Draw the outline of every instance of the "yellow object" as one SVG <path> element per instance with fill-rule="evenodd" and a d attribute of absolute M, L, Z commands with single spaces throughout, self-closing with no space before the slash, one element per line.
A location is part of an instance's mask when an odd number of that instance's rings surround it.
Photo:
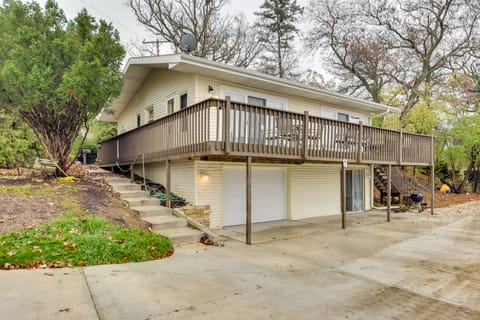
<path fill-rule="evenodd" d="M 71 176 L 68 176 L 64 177 L 58 177 L 57 180 L 61 182 L 74 182 L 76 181 L 75 177 Z"/>
<path fill-rule="evenodd" d="M 442 193 L 446 193 L 450 192 L 450 188 L 447 184 L 443 184 L 440 189 L 441 194 Z"/>

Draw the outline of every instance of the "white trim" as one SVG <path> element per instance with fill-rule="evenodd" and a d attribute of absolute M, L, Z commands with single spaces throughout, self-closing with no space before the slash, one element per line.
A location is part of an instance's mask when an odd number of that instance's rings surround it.
<path fill-rule="evenodd" d="M 176 110 L 176 95 L 171 95 L 173 96 L 168 96 L 165 101 L 165 115 L 169 115 L 175 112 Z M 172 113 L 169 113 L 168 106 L 168 102 L 171 100 L 173 100 L 173 109 Z"/>
<path fill-rule="evenodd" d="M 364 119 L 361 114 L 355 112 L 349 111 L 351 110 L 340 109 L 324 106 L 323 107 L 322 105 L 320 115 L 321 113 L 321 117 L 335 120 L 339 120 L 338 117 L 339 114 L 343 114 L 348 115 L 349 122 L 354 123 L 358 123 L 363 120 L 364 123 L 369 125 L 369 119 Z"/>
<path fill-rule="evenodd" d="M 220 85 L 220 96 L 223 100 L 227 95 L 237 95 L 245 97 L 243 101 L 236 101 L 245 103 L 249 102 L 247 100 L 248 96 L 252 96 L 264 99 L 266 100 L 267 107 L 271 107 L 268 102 L 274 102 L 281 103 L 284 107 L 280 110 L 288 110 L 288 99 L 278 96 L 271 95 L 258 92 L 250 90 L 242 89 L 242 88 Z"/>
<path fill-rule="evenodd" d="M 149 123 L 154 121 L 155 119 L 155 112 L 154 105 L 153 103 L 149 105 L 145 108 L 145 113 L 146 123 Z M 149 116 L 151 115 L 151 117 Z M 151 114 L 150 113 L 151 111 Z"/>

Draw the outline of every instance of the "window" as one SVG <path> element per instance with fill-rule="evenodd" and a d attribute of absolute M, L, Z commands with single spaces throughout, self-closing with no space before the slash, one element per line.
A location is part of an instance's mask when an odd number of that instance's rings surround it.
<path fill-rule="evenodd" d="M 167 99 L 167 115 L 172 114 L 174 112 L 175 108 L 175 99 L 174 97 L 170 97 L 172 98 Z"/>
<path fill-rule="evenodd" d="M 147 119 L 148 123 L 153 122 L 154 120 L 154 109 L 153 105 L 150 106 L 146 108 Z"/>
<path fill-rule="evenodd" d="M 271 108 L 283 110 L 287 109 L 288 100 L 282 97 L 265 94 L 244 89 L 224 86 L 220 86 L 220 96 L 223 98 L 230 95 L 231 101 L 250 104 L 250 105 L 261 106 L 265 106 Z"/>
<path fill-rule="evenodd" d="M 247 101 L 247 103 L 256 106 L 261 106 L 265 107 L 266 105 L 266 99 L 252 96 L 248 96 Z"/>
<path fill-rule="evenodd" d="M 187 106 L 187 93 L 186 93 L 180 96 L 180 110 L 182 110 L 186 108 Z"/>
<path fill-rule="evenodd" d="M 136 115 L 136 120 L 137 128 L 141 126 L 141 116 L 138 112 Z"/>
<path fill-rule="evenodd" d="M 337 113 L 337 119 L 340 121 L 349 122 L 349 115 L 347 114 L 341 113 Z"/>

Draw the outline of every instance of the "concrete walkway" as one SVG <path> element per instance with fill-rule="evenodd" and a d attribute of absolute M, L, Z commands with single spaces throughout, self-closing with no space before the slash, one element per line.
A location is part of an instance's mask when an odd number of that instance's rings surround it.
<path fill-rule="evenodd" d="M 197 244 L 176 247 L 175 255 L 165 260 L 142 263 L 53 270 L 0 271 L 0 307 L 2 318 L 9 319 L 412 319 L 480 319 L 480 224 L 479 203 L 472 203 L 452 208 L 437 210 L 437 216 L 420 216 L 415 213 L 394 214 L 391 223 L 386 223 L 384 212 L 349 216 L 347 230 L 339 230 L 339 217 L 312 219 L 296 222 L 258 224 L 254 226 L 253 246 L 244 245 L 244 227 L 227 228 L 224 233 L 228 240 L 224 248 L 210 247 Z"/>

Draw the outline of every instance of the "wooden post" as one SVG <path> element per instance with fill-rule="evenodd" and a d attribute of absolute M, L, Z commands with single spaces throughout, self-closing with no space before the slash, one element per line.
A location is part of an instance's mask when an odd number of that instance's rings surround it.
<path fill-rule="evenodd" d="M 433 164 L 431 167 L 431 174 L 430 178 L 431 182 L 431 215 L 434 215 L 435 196 L 435 168 Z"/>
<path fill-rule="evenodd" d="M 387 178 L 387 222 L 390 222 L 391 212 L 391 182 L 392 172 L 392 168 L 391 164 L 388 165 Z"/>
<path fill-rule="evenodd" d="M 251 216 L 252 212 L 251 211 L 251 187 L 252 169 L 251 171 L 252 163 L 252 158 L 250 155 L 248 158 L 247 156 L 246 171 L 246 244 L 251 245 L 251 225 L 252 221 Z"/>
<path fill-rule="evenodd" d="M 166 207 L 171 208 L 171 175 L 170 160 L 166 160 Z"/>
<path fill-rule="evenodd" d="M 359 126 L 358 144 L 357 153 L 357 162 L 360 163 L 361 163 L 362 159 L 363 145 L 363 123 L 364 122 L 360 121 Z"/>
<path fill-rule="evenodd" d="M 430 178 L 431 182 L 431 215 L 434 215 L 434 210 L 435 200 L 434 202 L 435 194 L 435 139 L 433 135 L 431 137 L 431 174 Z"/>
<path fill-rule="evenodd" d="M 225 96 L 226 105 L 224 112 L 224 139 L 225 145 L 224 150 L 226 154 L 227 154 L 231 152 L 230 133 L 230 116 L 231 104 L 231 100 L 230 96 Z"/>
<path fill-rule="evenodd" d="M 130 178 L 131 182 L 134 182 L 135 180 L 135 176 L 133 168 L 133 163 L 130 167 Z"/>
<path fill-rule="evenodd" d="M 308 156 L 308 148 L 309 120 L 309 112 L 305 110 L 304 115 L 303 131 L 302 140 L 302 155 L 305 160 Z"/>
<path fill-rule="evenodd" d="M 402 165 L 403 159 L 403 132 L 401 129 L 399 139 L 399 153 L 398 158 L 399 156 L 398 163 L 400 165 Z"/>
<path fill-rule="evenodd" d="M 343 160 L 342 164 L 341 173 L 341 201 L 342 221 L 342 229 L 346 229 L 346 175 L 347 161 Z"/>

